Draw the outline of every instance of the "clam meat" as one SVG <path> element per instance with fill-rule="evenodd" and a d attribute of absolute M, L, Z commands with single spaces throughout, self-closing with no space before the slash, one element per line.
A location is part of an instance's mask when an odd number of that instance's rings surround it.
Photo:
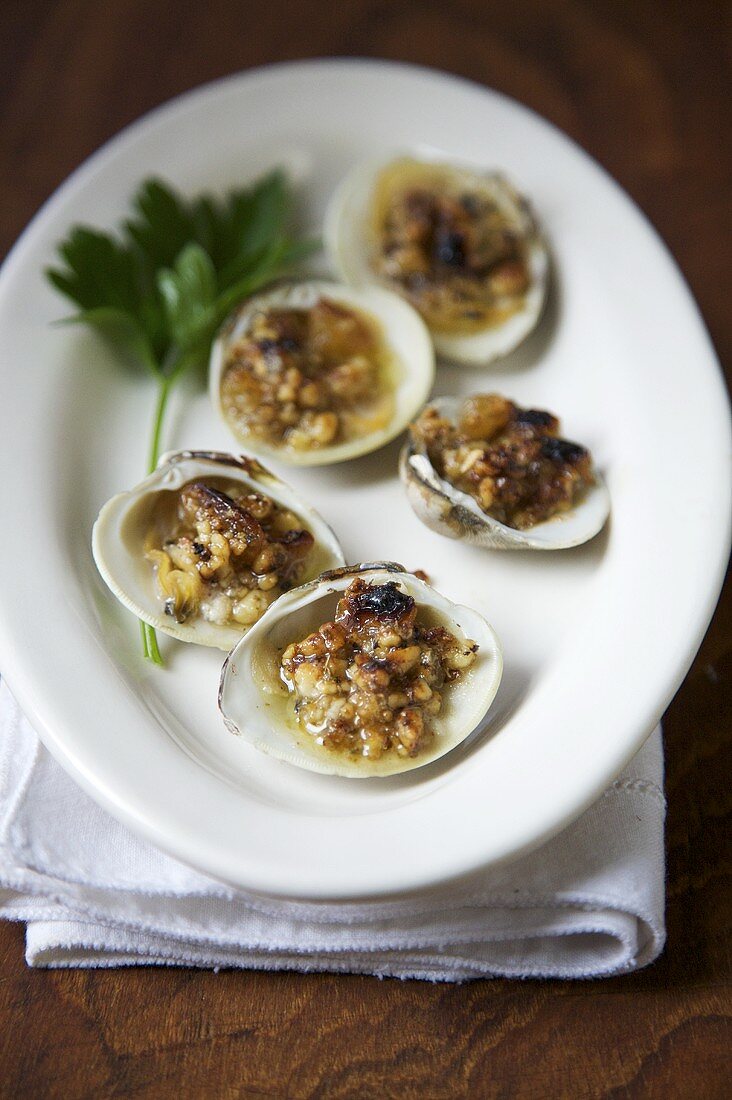
<path fill-rule="evenodd" d="M 481 172 L 452 164 L 406 157 L 359 166 L 346 178 L 332 199 L 326 221 L 326 240 L 339 277 L 356 288 L 379 284 L 403 296 L 423 317 L 433 337 L 437 353 L 456 362 L 482 364 L 509 353 L 530 333 L 540 318 L 546 294 L 549 264 L 547 246 L 529 205 L 502 174 Z"/>
<path fill-rule="evenodd" d="M 460 743 L 481 723 L 498 688 L 502 667 L 500 644 L 490 626 L 476 611 L 453 604 L 423 581 L 393 563 L 372 563 L 333 571 L 281 597 L 228 656 L 221 680 L 220 705 L 227 726 L 263 751 L 308 769 L 351 777 L 384 776 L 412 769 L 433 761 Z"/>
<path fill-rule="evenodd" d="M 333 283 L 310 281 L 278 286 L 244 302 L 227 323 L 212 348 L 210 367 L 210 395 L 214 407 L 234 436 L 251 450 L 292 464 L 307 465 L 333 463 L 373 451 L 398 435 L 426 400 L 434 377 L 434 356 L 428 332 L 416 311 L 396 295 L 376 287 L 360 292 Z"/>
<path fill-rule="evenodd" d="M 328 525 L 297 493 L 253 459 L 214 452 L 184 452 L 164 456 L 156 470 L 133 490 L 116 495 L 102 508 L 93 530 L 93 553 L 102 577 L 116 597 L 146 623 L 179 639 L 229 650 L 282 593 L 343 562 L 339 544 Z"/>
<path fill-rule="evenodd" d="M 441 398 L 434 400 L 412 424 L 400 460 L 400 473 L 413 510 L 428 527 L 451 538 L 460 538 L 490 548 L 515 549 L 556 549 L 572 547 L 589 540 L 601 530 L 609 513 L 609 494 L 586 446 L 559 437 L 559 419 L 547 411 L 521 407 L 499 394 L 478 394 L 465 399 Z"/>

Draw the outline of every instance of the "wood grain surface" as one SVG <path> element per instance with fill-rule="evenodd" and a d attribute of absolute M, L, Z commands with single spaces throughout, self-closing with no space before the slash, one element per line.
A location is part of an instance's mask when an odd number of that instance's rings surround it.
<path fill-rule="evenodd" d="M 592 983 L 482 981 L 458 987 L 344 976 L 145 970 L 98 972 L 31 972 L 24 966 L 22 927 L 0 925 L 0 1097 L 36 1097 L 551 1098 L 557 1097 L 720 1098 L 730 1095 L 729 849 L 724 845 L 730 800 L 730 692 L 732 622 L 729 584 L 701 652 L 666 716 L 668 819 L 668 947 L 658 963 L 637 975 Z M 225 0 L 3 0 L 0 77 L 0 250 L 5 251 L 44 199 L 79 162 L 127 122 L 168 97 L 221 75 L 275 60 L 345 54 L 404 59 L 456 72 L 515 96 L 558 124 L 608 168 L 657 225 L 690 282 L 724 364 L 732 359 L 730 216 L 729 7 L 721 0 L 456 0 L 233 3 Z"/>

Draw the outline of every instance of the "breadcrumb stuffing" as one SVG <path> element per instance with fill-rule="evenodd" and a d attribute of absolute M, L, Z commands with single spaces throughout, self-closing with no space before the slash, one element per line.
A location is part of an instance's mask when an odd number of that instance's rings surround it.
<path fill-rule="evenodd" d="M 295 697 L 295 709 L 299 722 L 323 747 L 374 760 L 391 753 L 404 757 L 416 757 L 429 746 L 434 736 L 432 718 L 441 712 L 444 691 L 474 663 L 478 649 L 476 642 L 458 638 L 443 626 L 429 626 L 420 621 L 420 611 L 414 599 L 393 582 L 377 585 L 356 577 L 339 600 L 334 617 L 305 638 L 286 647 L 281 658 L 281 677 Z"/>

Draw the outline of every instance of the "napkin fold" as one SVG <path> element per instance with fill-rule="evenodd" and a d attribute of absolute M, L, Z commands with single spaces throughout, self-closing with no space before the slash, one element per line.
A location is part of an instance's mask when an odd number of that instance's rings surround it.
<path fill-rule="evenodd" d="M 181 864 L 130 832 L 81 791 L 43 747 L 3 682 L 0 686 L 0 917 L 26 922 L 26 961 L 34 967 L 106 967 L 146 964 L 347 972 L 448 981 L 496 976 L 519 977 L 590 978 L 628 972 L 654 961 L 664 945 L 663 761 L 660 729 L 656 730 L 624 772 L 580 819 L 539 849 L 505 866 L 485 870 L 462 882 L 407 897 L 360 903 L 326 904 L 269 900 L 222 884 Z"/>

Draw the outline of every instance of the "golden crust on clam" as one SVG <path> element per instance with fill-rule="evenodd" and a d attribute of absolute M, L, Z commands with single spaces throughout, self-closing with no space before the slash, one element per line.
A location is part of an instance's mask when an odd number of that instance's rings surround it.
<path fill-rule="evenodd" d="M 386 776 L 414 769 L 438 759 L 465 740 L 481 724 L 499 687 L 502 671 L 501 647 L 493 630 L 481 615 L 469 608 L 457 605 L 396 563 L 376 562 L 335 570 L 280 597 L 228 656 L 222 673 L 219 696 L 220 711 L 228 728 L 254 745 L 257 749 L 301 768 L 352 778 Z M 432 737 L 424 751 L 415 754 L 388 752 L 375 759 L 349 751 L 340 752 L 324 746 L 297 721 L 293 696 L 282 676 L 283 655 L 293 653 L 294 644 L 320 628 L 333 615 L 340 599 L 355 579 L 411 600 L 427 623 L 446 628 L 472 655 L 463 675 L 444 687 L 440 710 L 432 719 Z M 380 657 L 373 665 L 388 663 Z"/>
<path fill-rule="evenodd" d="M 298 493 L 252 458 L 208 451 L 184 451 L 163 456 L 156 470 L 133 489 L 116 495 L 102 507 L 93 529 L 92 548 L 97 567 L 112 593 L 142 621 L 180 640 L 229 650 L 277 595 L 276 582 L 300 583 L 344 562 L 343 555 L 332 529 Z M 247 564 L 245 590 L 227 593 L 221 590 L 219 565 L 233 552 L 248 562 L 255 550 L 262 559 Z M 176 511 L 184 494 L 204 537 L 165 538 L 176 534 L 180 527 Z M 261 509 L 284 519 L 283 529 L 271 528 L 272 539 L 265 538 Z M 267 552 L 281 547 L 289 552 L 278 555 L 284 564 L 264 560 Z M 225 491 L 230 486 L 247 498 L 245 507 Z M 233 570 L 231 584 L 239 584 L 242 578 Z M 287 573 L 298 557 L 297 572 Z M 211 606 L 214 598 L 228 607 Z M 250 511 L 256 505 L 260 519 Z"/>
<path fill-rule="evenodd" d="M 434 378 L 434 353 L 429 334 L 417 312 L 397 295 L 377 287 L 359 290 L 320 280 L 280 284 L 245 301 L 224 325 L 211 351 L 208 389 L 213 407 L 230 432 L 255 453 L 295 465 L 333 464 L 376 450 L 399 434 L 427 400 Z M 343 333 L 350 325 L 351 349 Z"/>
<path fill-rule="evenodd" d="M 457 165 L 405 156 L 386 161 L 381 160 L 358 165 L 339 186 L 327 210 L 325 236 L 331 259 L 341 279 L 357 288 L 380 284 L 401 293 L 424 314 L 438 354 L 457 363 L 484 365 L 511 352 L 528 336 L 540 319 L 547 293 L 550 261 L 546 242 L 528 202 L 501 173 L 483 172 Z M 413 222 L 405 224 L 401 236 L 391 226 L 386 263 L 381 263 L 379 239 L 389 210 L 390 194 L 414 196 L 447 194 L 453 208 L 470 201 L 483 205 L 489 214 L 462 226 L 451 225 L 451 211 L 416 211 Z M 442 283 L 450 290 L 452 320 L 440 319 L 440 310 L 429 319 Z M 429 250 L 415 251 L 414 239 L 419 237 L 420 222 L 431 221 Z M 466 259 L 466 239 L 484 222 L 487 226 L 471 253 L 475 260 Z M 501 239 L 513 243 L 501 253 Z"/>

